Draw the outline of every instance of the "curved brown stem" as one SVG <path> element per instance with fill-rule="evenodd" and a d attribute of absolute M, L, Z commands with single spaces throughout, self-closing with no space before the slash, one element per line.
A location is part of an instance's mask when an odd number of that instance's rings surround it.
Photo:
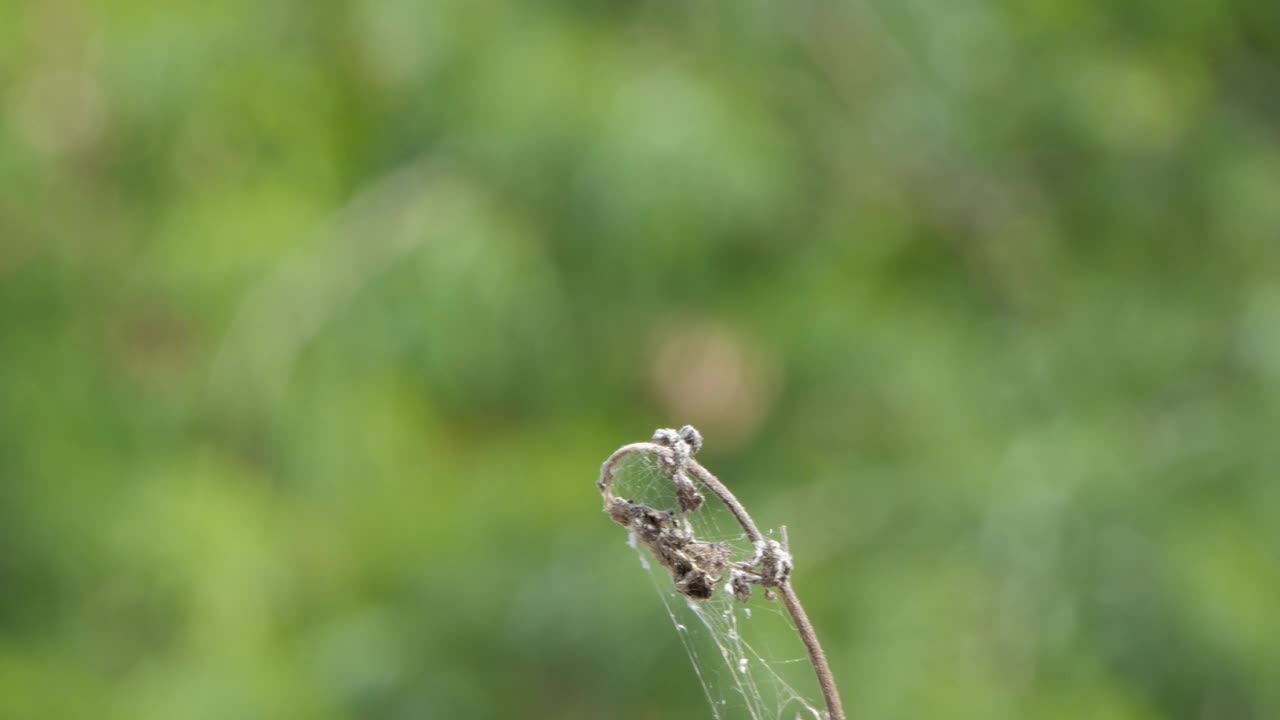
<path fill-rule="evenodd" d="M 764 538 L 748 512 L 732 493 L 716 476 L 695 460 L 691 459 L 687 463 L 689 471 L 726 505 L 753 544 L 763 542 Z"/>
<path fill-rule="evenodd" d="M 615 498 L 612 493 L 612 484 L 618 463 L 627 456 L 638 453 L 654 455 L 668 462 L 678 462 L 728 508 L 753 544 L 760 548 L 767 542 L 748 512 L 735 496 L 715 475 L 689 456 L 687 447 L 682 455 L 669 446 L 653 442 L 641 442 L 621 446 L 603 463 L 597 485 L 604 499 L 606 513 L 615 507 Z M 790 583 L 790 577 L 787 573 L 770 585 L 777 588 L 792 619 L 814 669 L 827 709 L 829 720 L 845 720 L 843 708 L 828 661 L 811 623 Z"/>
<path fill-rule="evenodd" d="M 838 691 L 825 654 L 813 628 L 789 580 L 779 584 L 778 589 L 793 620 L 813 666 L 826 704 L 830 720 L 844 720 L 845 717 Z"/>
<path fill-rule="evenodd" d="M 654 455 L 668 459 L 672 457 L 672 452 L 669 448 L 650 442 L 638 442 L 622 446 L 613 452 L 602 465 L 600 476 L 597 482 L 597 487 L 603 494 L 607 495 L 606 500 L 612 497 L 611 488 L 617 464 L 624 458 L 632 454 L 645 453 Z"/>

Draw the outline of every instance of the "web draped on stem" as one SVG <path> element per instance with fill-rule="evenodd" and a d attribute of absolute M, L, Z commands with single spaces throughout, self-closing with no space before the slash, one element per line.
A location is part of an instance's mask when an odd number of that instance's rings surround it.
<path fill-rule="evenodd" d="M 733 494 L 692 457 L 701 448 L 702 438 L 690 425 L 678 430 L 657 430 L 652 442 L 623 445 L 604 462 L 598 484 L 609 517 L 628 529 L 628 543 L 637 550 L 688 654 L 715 719 L 777 720 L 794 718 L 844 720 L 826 659 L 790 585 L 791 558 L 786 546 L 785 528 L 778 538 L 762 533 Z"/>

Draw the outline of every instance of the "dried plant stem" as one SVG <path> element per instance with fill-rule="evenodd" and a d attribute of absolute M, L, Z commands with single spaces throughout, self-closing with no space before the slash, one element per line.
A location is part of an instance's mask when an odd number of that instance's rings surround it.
<path fill-rule="evenodd" d="M 776 586 L 793 621 L 815 671 L 831 720 L 844 720 L 844 712 L 828 661 L 810 621 L 792 587 L 789 576 Z M 749 514 L 729 489 L 709 471 L 695 460 L 689 459 L 689 470 L 728 507 L 753 543 L 762 541 L 763 537 Z"/>
<path fill-rule="evenodd" d="M 712 473 L 691 457 L 690 444 L 681 445 L 676 436 L 690 439 L 693 453 L 701 446 L 701 438 L 692 427 L 686 426 L 680 432 L 659 430 L 655 437 L 656 442 L 633 443 L 619 448 L 603 463 L 597 486 L 603 496 L 606 510 L 617 521 L 626 525 L 628 519 L 619 507 L 635 508 L 629 501 L 617 499 L 612 493 L 613 478 L 619 462 L 631 454 L 651 454 L 666 463 L 665 470 L 680 492 L 686 470 L 725 504 L 758 551 L 771 546 L 745 508 L 728 488 Z M 762 583 L 778 591 L 805 647 L 822 692 L 830 720 L 846 720 L 829 664 L 811 623 L 790 583 L 790 558 L 780 549 L 785 565 L 782 571 L 763 577 Z"/>
<path fill-rule="evenodd" d="M 816 674 L 831 720 L 844 720 L 845 716 L 835 682 L 826 657 L 810 621 L 788 580 L 779 585 L 778 589 L 793 620 Z"/>

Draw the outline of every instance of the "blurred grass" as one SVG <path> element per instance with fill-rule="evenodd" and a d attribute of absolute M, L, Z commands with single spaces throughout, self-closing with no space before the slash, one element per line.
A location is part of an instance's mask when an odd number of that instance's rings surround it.
<path fill-rule="evenodd" d="M 705 703 L 662 611 L 591 487 L 598 464 L 615 446 L 690 421 L 706 434 L 705 462 L 736 489 L 764 525 L 789 524 L 800 590 L 828 649 L 851 717 L 1267 718 L 1280 714 L 1280 534 L 1274 429 L 1280 407 L 1280 67 L 1280 5 L 1248 0 L 1211 4 L 1064 2 L 861 3 L 337 2 L 333 3 L 57 2 L 0 4 L 0 715 L 153 718 L 706 717 Z"/>

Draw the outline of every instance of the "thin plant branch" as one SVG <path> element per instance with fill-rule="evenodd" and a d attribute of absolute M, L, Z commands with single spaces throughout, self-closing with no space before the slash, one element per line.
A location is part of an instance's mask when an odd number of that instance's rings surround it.
<path fill-rule="evenodd" d="M 659 429 L 651 442 L 632 443 L 616 449 L 602 465 L 597 485 L 604 501 L 604 509 L 614 521 L 630 529 L 672 575 L 677 591 L 696 600 L 706 600 L 727 573 L 733 595 L 744 601 L 750 597 L 750 585 L 762 585 L 770 598 L 774 589 L 780 594 L 809 657 L 822 692 L 830 720 L 844 720 L 844 713 L 829 664 L 811 623 L 791 585 L 792 559 L 786 546 L 785 529 L 782 543 L 765 538 L 743 505 L 723 483 L 693 457 L 702 447 L 702 438 L 696 429 L 687 425 L 679 430 Z M 660 470 L 674 485 L 682 513 L 696 513 L 705 500 L 689 476 L 693 477 L 728 508 L 756 550 L 749 562 L 730 563 L 723 545 L 700 541 L 679 523 L 675 511 L 662 511 L 613 495 L 613 480 L 623 458 L 638 454 L 655 456 Z"/>

